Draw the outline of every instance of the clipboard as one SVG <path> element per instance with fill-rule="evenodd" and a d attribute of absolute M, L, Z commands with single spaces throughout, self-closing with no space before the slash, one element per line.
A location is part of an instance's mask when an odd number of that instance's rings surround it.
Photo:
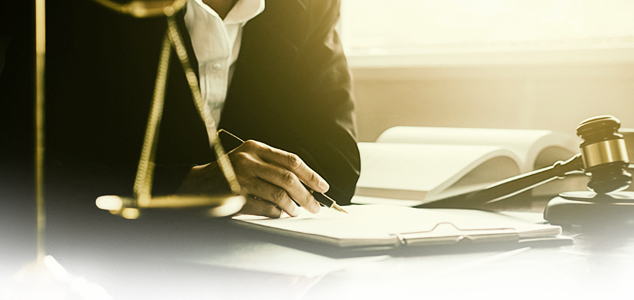
<path fill-rule="evenodd" d="M 500 247 L 509 248 L 532 246 L 547 246 L 571 244 L 573 239 L 562 235 L 562 227 L 548 224 L 536 224 L 504 214 L 479 210 L 467 209 L 419 209 L 408 207 L 385 205 L 354 205 L 345 207 L 349 214 L 323 209 L 317 215 L 303 211 L 296 217 L 283 216 L 278 219 L 246 215 L 233 217 L 233 223 L 267 233 L 270 239 L 294 247 L 298 247 L 313 251 L 360 253 L 368 252 L 379 254 L 425 248 L 425 250 L 455 248 L 454 250 L 493 248 Z"/>

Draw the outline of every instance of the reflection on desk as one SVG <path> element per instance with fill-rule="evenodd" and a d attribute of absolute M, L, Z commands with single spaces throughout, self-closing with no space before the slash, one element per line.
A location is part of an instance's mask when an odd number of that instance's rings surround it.
<path fill-rule="evenodd" d="M 441 253 L 410 253 L 404 256 L 386 256 L 339 259 L 299 250 L 289 245 L 278 245 L 256 232 L 233 226 L 225 220 L 187 220 L 162 216 L 132 221 L 110 217 L 106 220 L 82 227 L 71 227 L 63 222 L 51 227 L 46 249 L 71 273 L 101 285 L 113 299 L 370 299 L 420 298 L 441 299 L 573 299 L 622 298 L 630 296 L 629 286 L 634 268 L 634 245 L 630 236 L 616 235 L 576 236 L 574 245 L 547 248 L 489 249 L 485 251 Z M 24 254 L 4 252 L 0 264 L 0 292 L 8 288 L 10 278 L 25 261 L 15 263 L 14 258 L 24 258 Z"/>
<path fill-rule="evenodd" d="M 238 270 L 190 265 L 181 267 L 183 271 L 191 281 L 205 287 L 207 291 L 205 300 L 224 299 L 300 299 L 305 292 L 323 277 L 323 275 L 315 276 L 311 278 L 304 276 L 268 273 Z"/>
<path fill-rule="evenodd" d="M 368 299 L 379 299 L 389 297 L 423 297 L 433 299 L 572 299 L 631 298 L 629 287 L 634 266 L 634 244 L 630 237 L 621 235 L 604 235 L 586 236 L 580 235 L 575 237 L 576 245 L 551 248 L 521 248 L 516 250 L 424 256 L 395 257 L 375 263 L 356 266 L 325 276 L 311 291 L 306 299 L 321 299 L 329 294 L 329 290 L 336 290 L 341 298 L 363 296 Z"/>

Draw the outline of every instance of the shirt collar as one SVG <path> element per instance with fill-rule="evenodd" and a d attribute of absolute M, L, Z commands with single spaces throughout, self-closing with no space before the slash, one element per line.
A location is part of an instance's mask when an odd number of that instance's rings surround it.
<path fill-rule="evenodd" d="M 258 15 L 264 10 L 265 6 L 265 0 L 238 0 L 234 6 L 229 12 L 227 16 L 225 17 L 224 22 L 226 24 L 245 23 Z"/>
<path fill-rule="evenodd" d="M 223 21 L 224 25 L 233 24 L 246 23 L 246 22 L 260 14 L 265 8 L 265 0 L 238 0 L 229 12 Z M 193 0 L 192 2 L 196 3 L 198 8 L 204 10 L 209 14 L 219 19 L 218 14 L 201 0 Z"/>

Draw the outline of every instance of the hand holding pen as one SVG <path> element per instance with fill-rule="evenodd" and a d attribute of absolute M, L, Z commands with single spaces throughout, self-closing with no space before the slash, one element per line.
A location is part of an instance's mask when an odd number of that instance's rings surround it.
<path fill-rule="evenodd" d="M 320 176 L 306 165 L 297 155 L 272 147 L 260 142 L 250 140 L 244 141 L 229 132 L 223 131 L 241 142 L 239 146 L 227 153 L 232 164 L 238 180 L 244 192 L 248 195 L 247 201 L 240 213 L 266 216 L 275 218 L 279 217 L 283 211 L 292 216 L 297 216 L 298 212 L 295 202 L 313 214 L 320 210 L 320 201 L 328 207 L 344 211 L 333 200 L 322 194 L 329 189 L 328 183 Z M 192 168 L 181 186 L 181 193 L 199 193 L 209 191 L 219 179 L 217 163 L 213 162 L 208 164 Z"/>
<path fill-rule="evenodd" d="M 307 183 L 302 182 L 302 185 L 314 196 L 315 200 L 325 207 L 334 209 L 341 212 L 348 213 L 337 204 L 335 200 L 324 194 L 327 190 L 327 189 L 321 192 L 316 191 L 305 184 Z M 244 140 L 229 132 L 221 128 L 218 132 L 218 136 L 220 136 L 220 133 L 224 133 L 229 136 L 243 144 Z M 311 172 L 322 180 L 320 176 L 316 173 L 306 166 Z M 301 159 L 295 155 L 296 159 L 301 161 Z"/>

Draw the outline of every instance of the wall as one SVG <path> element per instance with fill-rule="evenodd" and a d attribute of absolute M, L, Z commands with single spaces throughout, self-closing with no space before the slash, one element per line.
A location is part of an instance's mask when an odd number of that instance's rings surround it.
<path fill-rule="evenodd" d="M 582 120 L 596 115 L 611 114 L 620 119 L 624 127 L 634 128 L 634 63 L 600 63 L 594 63 L 499 65 L 395 67 L 355 67 L 353 72 L 357 105 L 357 121 L 360 141 L 374 141 L 382 131 L 397 125 L 426 126 L 537 129 L 548 129 L 574 133 L 576 127 Z"/>

